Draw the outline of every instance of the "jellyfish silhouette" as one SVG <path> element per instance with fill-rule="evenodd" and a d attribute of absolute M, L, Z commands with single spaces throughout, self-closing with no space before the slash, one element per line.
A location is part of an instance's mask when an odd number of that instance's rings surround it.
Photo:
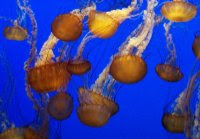
<path fill-rule="evenodd" d="M 186 22 L 194 18 L 197 12 L 197 10 L 196 6 L 190 3 L 185 1 L 186 0 L 173 0 L 172 2 L 168 2 L 164 3 L 164 5 L 162 7 L 161 11 L 163 16 L 169 20 L 175 22 Z"/>
<path fill-rule="evenodd" d="M 64 92 L 58 92 L 56 95 L 51 98 L 48 104 L 48 109 L 47 109 L 50 116 L 52 116 L 54 119 L 59 120 L 63 120 L 69 117 L 73 109 L 73 103 L 72 99 L 70 95 Z"/>
<path fill-rule="evenodd" d="M 158 64 L 156 67 L 156 72 L 159 77 L 166 81 L 172 82 L 176 82 L 182 79 L 183 75 L 183 74 L 179 68 L 177 67 L 176 62 L 176 48 L 174 44 L 172 39 L 172 35 L 169 32 L 170 27 L 172 23 L 170 21 L 168 24 L 164 24 L 165 32 L 166 30 L 165 35 L 167 43 L 167 48 L 169 52 L 168 57 L 167 55 L 167 59 L 164 64 Z"/>

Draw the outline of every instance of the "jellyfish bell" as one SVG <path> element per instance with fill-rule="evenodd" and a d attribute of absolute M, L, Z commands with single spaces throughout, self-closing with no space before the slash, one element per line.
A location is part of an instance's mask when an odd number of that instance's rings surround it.
<path fill-rule="evenodd" d="M 119 24 L 120 23 L 109 15 L 103 12 L 98 12 L 94 10 L 93 10 L 89 13 L 88 20 L 88 25 L 89 29 L 92 33 L 100 38 L 108 38 L 112 37 L 115 32 L 117 31 Z"/>
<path fill-rule="evenodd" d="M 87 72 L 91 69 L 91 63 L 87 60 L 81 59 L 79 60 L 73 60 L 69 61 L 69 63 L 67 67 L 67 69 L 71 74 L 80 75 L 81 75 Z"/>
<path fill-rule="evenodd" d="M 171 2 L 166 2 L 162 7 L 161 12 L 164 17 L 171 21 L 176 22 L 186 22 L 194 18 L 197 13 L 197 9 L 195 5 L 192 4 L 187 2 L 184 0 L 174 0 Z"/>
<path fill-rule="evenodd" d="M 70 74 L 68 73 L 67 68 L 68 62 L 57 62 L 53 63 L 47 64 L 32 68 L 27 71 L 27 78 L 28 84 L 30 84 L 32 88 L 36 91 L 40 93 L 44 93 L 54 91 L 66 86 L 70 78 Z"/>
<path fill-rule="evenodd" d="M 17 22 L 13 24 L 15 25 L 13 26 L 9 26 L 4 28 L 3 35 L 9 40 L 11 40 L 22 41 L 26 39 L 28 35 L 28 33 L 26 29 L 18 25 Z"/>
<path fill-rule="evenodd" d="M 111 64 L 110 69 L 110 73 L 113 77 L 116 80 L 123 83 L 127 83 L 128 84 L 137 82 L 143 79 L 145 76 L 147 72 L 147 66 L 144 60 L 140 57 L 136 55 L 128 54 L 127 55 L 119 56 L 121 55 L 114 57 L 114 58 Z"/>
<path fill-rule="evenodd" d="M 21 127 L 23 128 L 11 128 L 7 130 L 0 134 L 0 139 L 42 139 L 36 131 L 33 131 L 35 130 L 29 127 L 25 128 Z"/>
<path fill-rule="evenodd" d="M 73 102 L 72 97 L 68 94 L 63 92 L 59 92 L 59 93 L 55 95 L 55 96 L 51 98 L 48 104 L 48 108 L 47 108 L 49 115 L 53 117 L 54 119 L 59 120 L 63 120 L 69 117 L 73 109 Z"/>
<path fill-rule="evenodd" d="M 117 104 L 111 99 L 109 99 L 103 96 L 99 93 L 95 92 L 91 90 L 87 90 L 84 88 L 79 88 L 79 100 L 80 104 L 78 108 L 77 109 L 77 113 L 80 121 L 84 124 L 88 126 L 95 127 L 100 127 L 106 124 L 111 116 L 115 114 L 118 110 L 119 109 Z"/>
<path fill-rule="evenodd" d="M 82 23 L 82 19 L 77 15 L 70 13 L 66 13 L 68 14 L 62 14 L 57 16 L 54 20 L 51 25 L 51 30 L 54 35 L 55 36 L 59 39 L 63 41 L 73 41 L 77 39 L 81 36 L 82 32 L 83 25 Z"/>
<path fill-rule="evenodd" d="M 197 58 L 198 59 L 200 59 L 200 31 L 199 31 L 195 33 L 195 38 L 192 45 L 192 50 L 194 54 Z"/>
<path fill-rule="evenodd" d="M 162 124 L 165 129 L 170 132 L 175 133 L 184 133 L 184 132 L 186 117 L 185 115 L 180 115 L 169 113 L 164 113 L 162 117 Z"/>
<path fill-rule="evenodd" d="M 183 78 L 183 74 L 178 67 L 170 65 L 171 64 L 158 64 L 156 67 L 156 72 L 157 74 L 160 78 L 169 82 L 176 82 L 182 79 Z"/>

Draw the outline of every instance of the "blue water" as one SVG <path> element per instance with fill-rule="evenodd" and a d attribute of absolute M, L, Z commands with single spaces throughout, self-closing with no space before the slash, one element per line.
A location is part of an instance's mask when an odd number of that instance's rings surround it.
<path fill-rule="evenodd" d="M 155 70 L 156 65 L 164 61 L 167 55 L 166 43 L 164 33 L 163 23 L 169 22 L 166 19 L 161 23 L 155 26 L 152 38 L 143 56 L 148 66 L 148 70 L 147 74 L 143 80 L 135 84 L 128 85 L 124 84 L 117 84 L 115 101 L 119 104 L 119 110 L 117 114 L 110 118 L 109 122 L 104 126 L 100 128 L 93 128 L 83 125 L 79 120 L 76 113 L 76 108 L 78 107 L 77 88 L 87 83 L 91 86 L 109 61 L 111 55 L 117 52 L 119 46 L 125 41 L 127 36 L 142 22 L 142 16 L 140 16 L 127 20 L 120 25 L 116 33 L 112 38 L 106 39 L 94 39 L 87 43 L 84 53 L 84 57 L 88 59 L 93 65 L 92 77 L 88 74 L 81 77 L 73 76 L 68 86 L 67 92 L 73 97 L 74 104 L 74 108 L 70 118 L 60 122 L 50 118 L 49 138 L 76 139 L 164 139 L 181 139 L 186 138 L 181 134 L 173 134 L 166 131 L 161 124 L 162 115 L 164 111 L 164 107 L 178 96 L 181 91 L 185 89 L 192 70 L 195 63 L 195 57 L 192 51 L 192 43 L 194 39 L 194 33 L 200 29 L 200 16 L 198 7 L 197 16 L 191 21 L 184 23 L 174 23 L 171 28 L 170 33 L 172 33 L 174 43 L 177 50 L 177 63 L 184 74 L 183 79 L 176 83 L 170 83 L 162 80 L 156 75 Z M 31 102 L 26 95 L 25 86 L 25 79 L 24 62 L 29 58 L 30 45 L 25 41 L 19 42 L 6 40 L 0 32 L 0 87 L 3 104 L 0 108 L 2 111 L 6 109 L 8 119 L 18 127 L 29 125 L 35 118 L 34 110 Z M 37 45 L 38 53 L 41 48 L 42 44 L 46 41 L 51 31 L 50 25 L 56 16 L 62 13 L 67 13 L 84 5 L 83 3 L 77 3 L 78 0 L 31 0 L 29 3 L 34 12 L 38 25 Z M 0 16 L 10 19 L 15 19 L 21 12 L 18 8 L 15 0 L 0 0 Z M 131 0 L 117 0 L 113 1 L 109 0 L 103 0 L 96 3 L 98 11 L 107 11 L 128 6 Z M 87 23 L 85 22 L 83 33 L 81 37 L 76 41 L 68 43 L 69 46 L 72 46 L 71 57 L 75 54 L 77 47 L 86 33 L 88 32 Z M 5 26 L 12 25 L 9 21 L 0 20 L 0 29 L 1 33 Z M 160 11 L 162 4 L 165 0 L 158 0 L 159 4 L 155 9 L 156 15 L 161 15 Z M 143 4 L 140 9 L 132 14 L 139 13 L 146 8 L 146 0 L 144 0 Z M 29 18 L 26 18 L 24 23 L 30 32 L 31 27 Z M 63 44 L 63 42 L 59 42 L 54 49 L 56 54 L 58 54 L 58 50 Z M 196 5 L 200 5 L 200 1 L 191 0 L 190 2 Z M 90 77 L 89 84 L 86 80 L 87 76 Z M 4 121 L 2 118 L 0 122 Z"/>

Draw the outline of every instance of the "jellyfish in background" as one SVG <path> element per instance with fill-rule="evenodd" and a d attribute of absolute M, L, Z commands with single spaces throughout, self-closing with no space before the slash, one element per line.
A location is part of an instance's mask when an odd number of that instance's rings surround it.
<path fill-rule="evenodd" d="M 59 120 L 63 120 L 69 117 L 73 109 L 73 104 L 72 97 L 68 94 L 64 92 L 58 92 L 56 95 L 51 98 L 48 104 L 48 108 L 47 108 L 49 115 L 51 115 L 54 119 Z"/>
<path fill-rule="evenodd" d="M 193 52 L 197 59 L 200 59 L 200 31 L 197 31 L 194 36 L 195 37 L 193 42 L 192 47 Z"/>
<path fill-rule="evenodd" d="M 112 58 L 111 61 L 108 65 L 99 76 L 99 77 L 94 84 L 95 85 L 92 85 L 90 89 L 86 88 L 80 88 L 79 91 L 79 96 L 78 96 L 80 104 L 77 110 L 78 116 L 81 122 L 85 124 L 90 126 L 97 127 L 105 125 L 110 117 L 115 113 L 118 111 L 118 106 L 114 101 L 113 97 L 115 94 L 113 89 L 116 82 L 116 80 L 110 75 L 109 74 L 110 70 L 110 66 L 112 62 Z M 157 0 L 149 0 L 148 2 L 148 6 L 147 11 L 144 12 L 144 24 L 139 26 L 128 38 L 126 42 L 120 47 L 119 51 L 118 56 L 123 56 L 122 54 L 127 55 L 125 54 L 131 55 L 132 50 L 135 46 L 137 48 L 137 52 L 136 53 L 138 57 L 141 56 L 142 53 L 145 49 L 149 42 L 152 35 L 154 24 L 154 16 L 155 18 L 154 8 L 157 4 Z M 124 67 L 125 70 L 128 67 Z M 128 60 L 130 59 L 129 57 Z M 146 64 L 145 67 L 146 69 Z M 133 68 L 135 67 L 130 67 Z M 133 71 L 135 70 L 134 68 Z M 135 73 L 130 73 L 133 74 Z"/>
<path fill-rule="evenodd" d="M 172 2 L 168 2 L 164 3 L 164 5 L 162 7 L 161 11 L 163 16 L 169 20 L 175 22 L 186 22 L 194 18 L 197 13 L 197 9 L 196 6 L 190 3 L 185 1 L 186 0 L 173 0 Z"/>
<path fill-rule="evenodd" d="M 168 24 L 164 24 L 165 31 L 165 35 L 167 43 L 167 48 L 169 52 L 169 54 L 168 54 L 166 62 L 163 64 L 158 64 L 156 67 L 156 72 L 160 78 L 162 78 L 164 80 L 171 82 L 176 82 L 182 79 L 183 75 L 183 74 L 179 68 L 177 67 L 176 62 L 176 48 L 174 44 L 172 39 L 172 35 L 169 32 L 170 27 L 172 23 L 170 21 Z"/>
<path fill-rule="evenodd" d="M 198 71 L 190 78 L 187 88 L 183 91 L 175 101 L 175 105 L 172 105 L 172 111 L 170 112 L 166 112 L 163 114 L 162 121 L 164 128 L 168 131 L 174 133 L 183 133 L 185 132 L 186 137 L 191 137 L 191 129 L 193 125 L 193 114 L 191 113 L 190 106 L 190 101 L 194 91 L 196 83 L 197 78 L 199 78 L 200 76 L 200 72 Z"/>
<path fill-rule="evenodd" d="M 132 13 L 135 9 L 137 4 L 137 0 L 132 0 L 132 1 L 129 7 L 121 9 L 122 10 L 114 10 L 106 12 L 97 12 L 96 10 L 92 10 L 89 14 L 88 19 L 88 25 L 90 32 L 100 38 L 109 38 L 113 36 L 113 35 L 117 30 L 119 25 L 125 20 L 130 17 L 131 11 Z"/>
<path fill-rule="evenodd" d="M 11 20 L 12 23 L 13 21 L 13 25 L 14 26 L 8 26 L 4 28 L 3 34 L 5 37 L 6 38 L 9 40 L 11 40 L 22 41 L 26 39 L 28 35 L 28 33 L 27 29 L 22 26 L 22 23 L 25 19 L 27 12 L 24 8 L 23 9 L 19 0 L 17 0 L 17 4 L 19 8 L 22 13 L 18 18 L 19 19 L 14 20 L 14 21 Z M 26 7 L 27 7 L 26 9 L 28 9 L 28 5 L 28 1 L 27 0 L 23 0 L 23 6 Z"/>

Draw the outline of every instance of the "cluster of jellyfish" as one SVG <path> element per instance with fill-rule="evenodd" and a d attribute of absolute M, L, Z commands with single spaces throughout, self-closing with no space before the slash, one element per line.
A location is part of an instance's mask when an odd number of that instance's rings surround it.
<path fill-rule="evenodd" d="M 89 4 L 82 9 L 76 9 L 68 13 L 61 14 L 55 17 L 51 25 L 51 32 L 48 38 L 44 43 L 38 55 L 36 46 L 37 26 L 37 22 L 28 0 L 16 0 L 18 8 L 23 12 L 18 19 L 12 21 L 14 26 L 5 27 L 3 31 L 5 38 L 11 41 L 22 41 L 28 39 L 31 47 L 30 52 L 30 56 L 25 63 L 24 68 L 26 75 L 26 89 L 27 95 L 33 105 L 36 112 L 40 118 L 37 128 L 32 125 L 25 127 L 18 127 L 9 126 L 3 130 L 0 135 L 0 139 L 11 139 L 18 138 L 33 139 L 48 138 L 48 122 L 50 116 L 56 120 L 61 121 L 68 118 L 72 112 L 73 108 L 73 98 L 66 90 L 73 75 L 81 76 L 91 70 L 92 63 L 82 56 L 86 43 L 95 38 L 107 39 L 113 36 L 122 22 L 132 17 L 132 13 L 140 8 L 143 1 L 132 0 L 129 6 L 121 9 L 117 9 L 105 12 L 101 12 L 96 9 L 95 3 Z M 178 0 L 168 1 L 163 4 L 161 10 L 162 16 L 157 16 L 154 11 L 158 4 L 158 0 L 147 0 L 147 8 L 142 12 L 143 20 L 138 26 L 127 38 L 119 48 L 117 53 L 111 56 L 110 61 L 96 80 L 90 87 L 83 86 L 78 89 L 78 95 L 79 105 L 77 109 L 77 114 L 80 122 L 87 126 L 96 127 L 100 127 L 106 124 L 111 117 L 118 112 L 119 106 L 114 98 L 115 94 L 112 89 L 117 82 L 128 84 L 134 84 L 144 79 L 147 72 L 147 65 L 142 56 L 152 37 L 153 31 L 156 24 L 160 24 L 165 17 L 169 22 L 162 24 L 165 30 L 166 46 L 169 52 L 165 62 L 157 65 L 155 71 L 160 78 L 168 82 L 177 82 L 183 78 L 183 74 L 181 70 L 177 65 L 176 60 L 176 48 L 170 33 L 170 28 L 173 23 L 187 22 L 193 19 L 197 13 L 196 6 L 184 0 Z M 174 105 L 168 111 L 163 114 L 162 121 L 163 127 L 168 131 L 174 133 L 185 133 L 187 138 L 200 139 L 200 122 L 199 118 L 200 112 L 200 104 L 197 102 L 195 114 L 191 113 L 190 108 L 190 100 L 193 94 L 195 87 L 199 87 L 196 81 L 200 75 L 200 71 L 196 71 L 191 77 L 186 88 L 176 100 Z M 87 17 L 88 32 L 83 38 L 77 49 L 76 55 L 72 58 L 68 58 L 64 51 L 56 58 L 53 51 L 58 41 L 68 42 L 75 41 L 82 35 L 83 25 L 83 20 Z M 200 59 L 200 33 L 196 32 L 195 38 L 192 49 L 197 59 Z M 26 20 L 26 16 L 30 18 L 32 30 L 28 31 L 22 24 L 23 20 Z M 49 92 L 58 92 L 53 96 L 49 98 Z M 35 93 L 40 94 L 40 102 L 35 97 Z M 198 95 L 200 100 L 200 93 Z"/>

